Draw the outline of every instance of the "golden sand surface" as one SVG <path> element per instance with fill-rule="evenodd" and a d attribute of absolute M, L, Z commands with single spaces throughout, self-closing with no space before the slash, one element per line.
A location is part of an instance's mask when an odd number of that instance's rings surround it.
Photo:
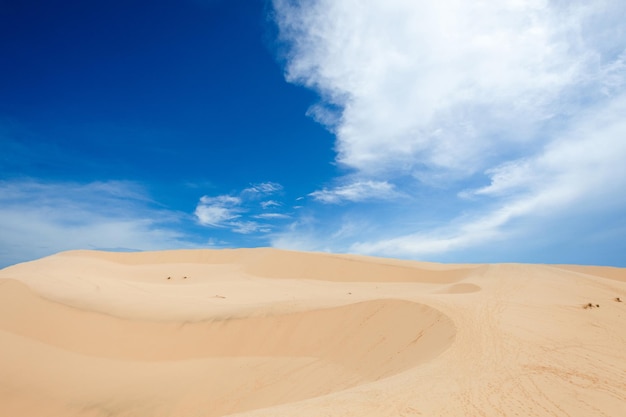
<path fill-rule="evenodd" d="M 448 265 L 349 255 L 296 252 L 265 249 L 193 250 L 127 253 L 88 251 L 66 252 L 0 270 L 0 417 L 154 417 L 407 416 L 626 416 L 626 269 L 568 265 L 484 264 Z"/>

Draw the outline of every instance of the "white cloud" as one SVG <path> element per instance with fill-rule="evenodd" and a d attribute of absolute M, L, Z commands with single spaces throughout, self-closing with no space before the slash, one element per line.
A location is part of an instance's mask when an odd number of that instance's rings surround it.
<path fill-rule="evenodd" d="M 340 186 L 330 189 L 325 188 L 309 194 L 316 200 L 328 204 L 336 204 L 345 201 L 358 202 L 375 199 L 387 199 L 396 198 L 400 195 L 395 189 L 394 185 L 384 181 L 357 181 L 346 185 Z"/>
<path fill-rule="evenodd" d="M 259 210 L 259 198 L 282 191 L 282 185 L 272 182 L 255 183 L 234 195 L 202 196 L 195 209 L 195 215 L 199 224 L 211 227 L 226 228 L 235 233 L 242 234 L 267 233 L 272 230 L 272 226 L 267 221 L 289 218 L 287 214 L 277 213 L 255 213 Z M 260 202 L 261 209 L 275 208 L 282 206 L 280 202 L 273 200 L 268 200 Z M 266 223 L 260 223 L 249 218 L 266 220 Z"/>
<path fill-rule="evenodd" d="M 213 197 L 205 196 L 201 197 L 199 202 L 195 210 L 195 214 L 198 220 L 201 225 L 217 227 L 223 226 L 225 222 L 240 217 L 241 207 L 241 198 L 225 195 L 221 196 Z"/>
<path fill-rule="evenodd" d="M 308 113 L 336 134 L 337 162 L 349 172 L 340 181 L 353 183 L 309 194 L 317 200 L 328 203 L 347 201 L 366 203 L 371 189 L 356 184 L 397 184 L 393 191 L 406 197 L 387 206 L 387 216 L 377 214 L 355 241 L 327 242 L 324 237 L 343 230 L 341 217 L 350 218 L 339 208 L 333 213 L 332 228 L 320 233 L 300 228 L 277 236 L 276 243 L 306 242 L 307 247 L 413 257 L 433 254 L 456 253 L 476 247 L 495 248 L 499 242 L 515 237 L 533 240 L 559 239 L 556 224 L 566 217 L 573 229 L 602 222 L 607 212 L 626 212 L 625 144 L 626 46 L 623 24 L 626 19 L 626 3 L 619 0 L 582 1 L 508 0 L 419 2 L 411 0 L 320 0 L 308 2 L 273 0 L 280 36 L 287 48 L 285 67 L 287 80 L 319 92 L 322 101 L 312 106 Z M 359 203 L 346 209 L 365 217 L 370 206 Z"/>
<path fill-rule="evenodd" d="M 286 219 L 290 218 L 290 216 L 286 214 L 282 213 L 262 213 L 254 216 L 255 218 L 264 219 Z"/>
<path fill-rule="evenodd" d="M 283 190 L 283 186 L 281 184 L 273 182 L 263 182 L 261 183 L 253 184 L 249 187 L 243 190 L 243 193 L 251 193 L 263 195 L 267 195 L 275 193 Z"/>
<path fill-rule="evenodd" d="M 529 232 L 555 233 L 554 225 L 564 213 L 584 223 L 594 223 L 606 213 L 626 206 L 626 139 L 626 93 L 611 103 L 588 112 L 582 120 L 536 155 L 518 161 L 508 162 L 491 170 L 491 184 L 467 194 L 490 197 L 490 207 L 468 219 L 455 219 L 451 226 L 422 233 L 414 233 L 392 238 L 353 244 L 352 250 L 364 253 L 376 253 L 419 257 L 462 249 L 499 239 L 524 237 Z M 511 222 L 525 219 L 526 231 L 510 227 Z"/>
<path fill-rule="evenodd" d="M 269 201 L 264 201 L 260 203 L 260 204 L 263 209 L 267 209 L 271 207 L 277 207 L 281 206 L 281 203 L 278 202 L 273 200 L 267 200 Z"/>
<path fill-rule="evenodd" d="M 361 172 L 380 175 L 411 174 L 426 181 L 431 175 L 465 175 L 486 169 L 491 161 L 545 140 L 537 131 L 546 127 L 555 118 L 568 117 L 580 107 L 574 100 L 593 99 L 598 87 L 615 88 L 623 82 L 622 74 L 624 39 L 620 22 L 615 16 L 624 16 L 626 5 L 619 1 L 584 2 L 512 1 L 491 0 L 479 2 L 444 0 L 436 2 L 418 2 L 411 0 L 322 0 L 295 4 L 287 0 L 275 0 L 274 4 L 281 36 L 289 46 L 286 73 L 287 80 L 318 90 L 323 98 L 322 107 L 328 104 L 339 113 L 331 127 L 337 136 L 338 162 Z"/>
<path fill-rule="evenodd" d="M 229 224 L 232 229 L 231 230 L 236 233 L 243 234 L 250 234 L 259 232 L 262 233 L 267 233 L 272 229 L 267 225 L 261 224 L 257 222 L 253 221 L 236 221 Z"/>

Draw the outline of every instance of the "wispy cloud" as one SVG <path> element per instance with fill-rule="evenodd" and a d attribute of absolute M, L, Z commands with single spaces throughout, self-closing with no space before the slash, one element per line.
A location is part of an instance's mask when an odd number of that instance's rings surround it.
<path fill-rule="evenodd" d="M 400 194 L 395 190 L 395 186 L 385 181 L 357 181 L 352 183 L 329 189 L 325 188 L 308 194 L 316 200 L 328 204 L 337 204 L 345 201 L 358 202 L 375 199 L 380 199 L 384 200 L 388 199 L 397 198 Z"/>
<path fill-rule="evenodd" d="M 229 224 L 233 232 L 241 234 L 250 234 L 259 232 L 264 233 L 271 231 L 271 227 L 266 224 L 261 224 L 257 222 L 253 221 L 236 221 Z"/>
<path fill-rule="evenodd" d="M 273 182 L 261 182 L 263 183 L 252 184 L 249 188 L 244 189 L 242 193 L 249 193 L 258 194 L 263 196 L 273 194 L 283 190 L 283 186 L 281 184 Z"/>
<path fill-rule="evenodd" d="M 453 219 L 450 225 L 432 230 L 353 244 L 351 250 L 363 253 L 375 253 L 396 256 L 422 257 L 482 245 L 489 241 L 528 237 L 528 232 L 535 233 L 539 231 L 554 233 L 560 228 L 559 219 L 564 214 L 589 223 L 598 222 L 594 219 L 626 206 L 626 195 L 622 192 L 626 187 L 626 143 L 623 139 L 626 135 L 626 94 L 607 105 L 596 109 L 560 138 L 551 143 L 535 156 L 504 164 L 489 171 L 491 178 L 490 185 L 463 194 L 467 196 L 488 197 L 487 207 L 467 218 Z M 521 230 L 511 224 L 524 219 L 525 228 Z M 620 216 L 611 227 L 618 227 L 625 218 Z"/>
<path fill-rule="evenodd" d="M 238 218 L 242 210 L 240 206 L 242 202 L 241 198 L 227 195 L 223 195 L 214 197 L 205 196 L 201 197 L 199 202 L 195 210 L 195 214 L 198 220 L 201 225 L 219 227 L 224 226 L 226 222 Z"/>
<path fill-rule="evenodd" d="M 193 238 L 181 231 L 181 224 L 185 219 L 185 214 L 161 208 L 153 202 L 149 194 L 137 183 L 121 181 L 112 181 L 85 183 L 69 182 L 44 182 L 36 180 L 21 179 L 0 181 L 0 265 L 23 261 L 65 250 L 80 249 L 120 248 L 142 250 L 191 247 Z"/>
<path fill-rule="evenodd" d="M 278 202 L 273 200 L 269 200 L 267 201 L 262 201 L 260 204 L 263 209 L 268 209 L 272 207 L 277 207 L 281 206 L 281 203 Z"/>
<path fill-rule="evenodd" d="M 195 210 L 195 216 L 200 225 L 219 228 L 226 228 L 235 233 L 242 234 L 267 233 L 271 231 L 273 226 L 267 222 L 289 218 L 287 214 L 277 212 L 267 213 L 257 213 L 258 209 L 279 208 L 282 204 L 274 200 L 259 201 L 258 200 L 280 192 L 284 189 L 280 184 L 273 182 L 265 182 L 252 185 L 235 194 L 212 196 L 201 196 Z M 261 223 L 251 219 L 266 220 Z"/>
<path fill-rule="evenodd" d="M 253 217 L 261 219 L 286 219 L 290 218 L 290 216 L 286 214 L 282 213 L 263 213 L 253 216 Z"/>

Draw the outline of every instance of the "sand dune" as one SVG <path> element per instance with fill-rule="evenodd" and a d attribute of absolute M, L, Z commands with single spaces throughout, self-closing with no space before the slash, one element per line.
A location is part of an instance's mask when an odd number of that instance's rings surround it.
<path fill-rule="evenodd" d="M 626 409 L 626 269 L 600 267 L 529 265 L 446 265 L 346 255 L 315 254 L 263 249 L 203 250 L 131 253 L 71 251 L 0 270 L 0 415 L 15 416 L 296 416 L 497 416 L 520 415 L 551 416 L 623 416 Z"/>

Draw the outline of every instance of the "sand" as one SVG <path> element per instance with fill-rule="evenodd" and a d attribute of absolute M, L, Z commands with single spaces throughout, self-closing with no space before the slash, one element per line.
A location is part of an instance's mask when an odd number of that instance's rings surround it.
<path fill-rule="evenodd" d="M 626 269 L 567 265 L 446 265 L 357 256 L 294 252 L 271 249 L 242 249 L 121 253 L 71 251 L 0 270 L 0 416 L 101 417 L 335 416 L 626 416 Z"/>

